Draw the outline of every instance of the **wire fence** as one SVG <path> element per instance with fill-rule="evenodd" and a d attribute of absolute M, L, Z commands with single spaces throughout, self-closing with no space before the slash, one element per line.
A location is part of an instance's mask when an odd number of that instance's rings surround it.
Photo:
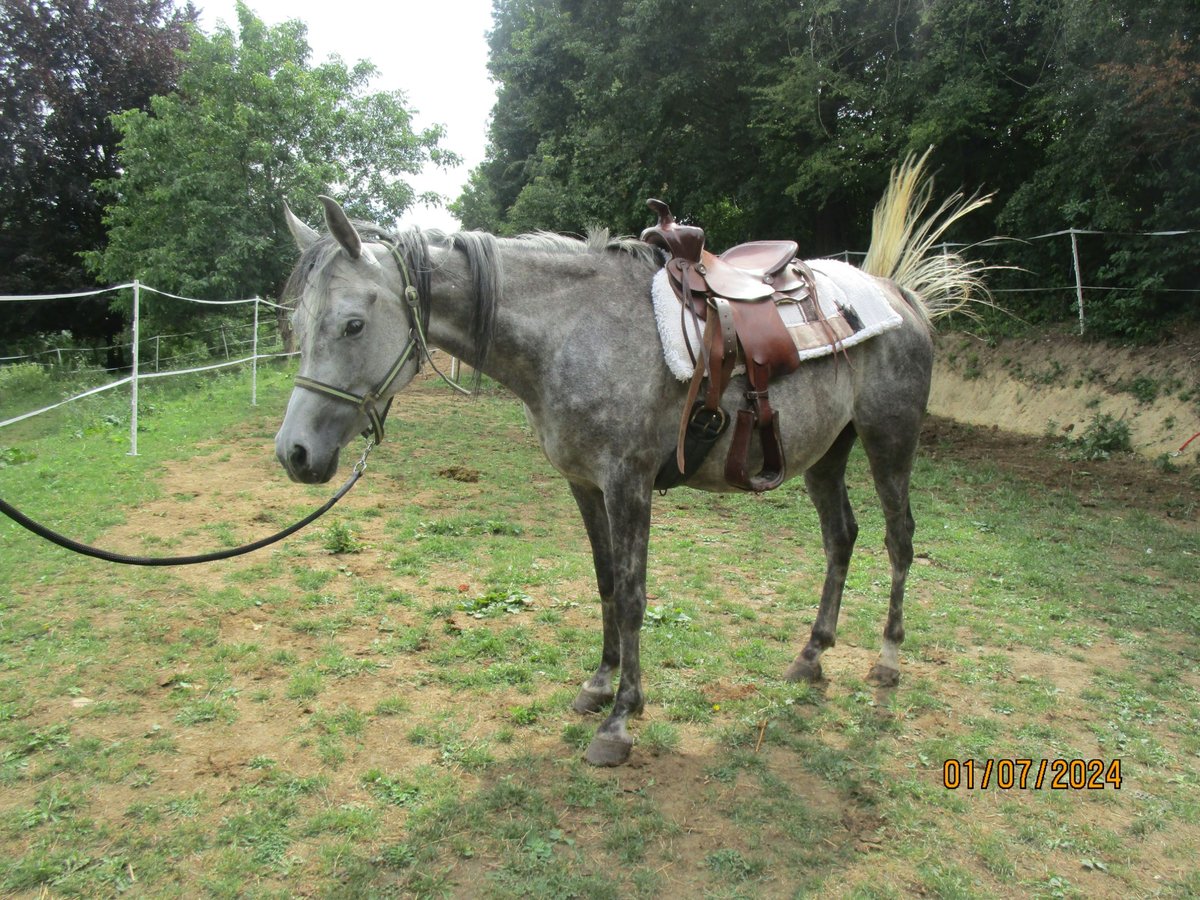
<path fill-rule="evenodd" d="M 129 342 L 93 347 L 52 347 L 25 354 L 0 356 L 0 366 L 27 363 L 53 366 L 65 371 L 76 369 L 108 375 L 125 371 L 129 374 L 77 393 L 59 401 L 0 421 L 0 428 L 41 415 L 87 397 L 130 385 L 130 455 L 137 455 L 139 383 L 153 379 L 214 371 L 249 364 L 251 372 L 250 405 L 257 405 L 258 362 L 297 355 L 286 350 L 274 316 L 261 316 L 262 309 L 283 310 L 287 308 L 261 298 L 214 301 L 179 296 L 144 285 L 136 281 L 96 291 L 46 295 L 0 295 L 0 302 L 30 302 L 89 298 L 122 291 L 132 291 Z M 143 291 L 180 302 L 231 308 L 252 306 L 252 320 L 245 323 L 224 321 L 213 328 L 143 337 L 140 332 Z M 115 356 L 130 359 L 130 365 L 110 366 L 99 362 Z M 221 347 L 215 355 L 212 348 Z"/>
<path fill-rule="evenodd" d="M 140 338 L 140 355 L 145 367 L 155 372 L 209 359 L 214 355 L 209 347 L 217 346 L 224 359 L 231 359 L 232 355 L 255 346 L 253 323 L 225 323 L 214 328 L 157 334 Z M 66 371 L 85 369 L 89 371 L 113 373 L 128 370 L 128 365 L 109 365 L 109 360 L 115 357 L 128 360 L 132 354 L 132 345 L 129 341 L 103 345 L 51 347 L 18 355 L 0 356 L 0 365 L 32 362 Z M 257 344 L 260 350 L 274 341 L 282 345 L 277 329 L 264 334 L 260 331 Z"/>
<path fill-rule="evenodd" d="M 1150 239 L 1153 245 L 1160 239 L 1172 239 L 1171 251 L 1200 253 L 1200 231 L 1183 229 L 1163 231 L 1118 233 L 1087 229 L 1071 228 L 1026 238 L 998 238 L 975 244 L 946 242 L 938 245 L 943 253 L 962 252 L 997 268 L 989 276 L 990 291 L 1000 299 L 1005 295 L 1050 295 L 1050 302 L 1035 304 L 1053 310 L 1055 319 L 1069 313 L 1077 318 L 1079 335 L 1088 331 L 1089 306 L 1095 311 L 1098 302 L 1117 296 L 1136 295 L 1190 303 L 1200 301 L 1200 270 L 1194 269 L 1191 286 L 1171 286 L 1143 276 L 1136 286 L 1111 283 L 1117 280 L 1112 271 L 1113 257 L 1135 255 L 1137 239 Z M 1035 270 L 1024 264 L 1030 245 L 1044 244 L 1039 260 L 1045 262 Z M 867 253 L 858 251 L 844 251 L 830 256 L 848 262 L 861 261 Z M 1124 249 L 1113 253 L 1107 244 L 1114 241 L 1124 242 Z M 1094 243 L 1081 253 L 1081 239 Z M 1179 241 L 1189 239 L 1190 247 L 1180 246 Z M 1054 294 L 1063 297 L 1061 304 L 1053 300 Z"/>
<path fill-rule="evenodd" d="M 111 374 L 128 371 L 127 375 L 83 391 L 61 401 L 0 421 L 0 428 L 37 416 L 87 397 L 129 385 L 131 398 L 130 455 L 137 455 L 137 403 L 139 384 L 145 380 L 205 372 L 249 364 L 251 368 L 251 405 L 257 405 L 257 361 L 296 355 L 285 350 L 274 316 L 262 316 L 260 311 L 286 309 L 262 298 L 213 301 L 179 296 L 136 282 L 90 291 L 48 295 L 0 295 L 0 303 L 82 299 L 122 291 L 132 291 L 130 341 L 97 347 L 51 347 L 24 354 L 0 356 L 0 367 L 25 362 Z M 1089 268 L 1081 262 L 1080 238 L 1119 239 L 1181 239 L 1200 235 L 1195 229 L 1124 234 L 1071 228 L 1023 239 L 1000 239 L 972 245 L 949 243 L 940 245 L 943 253 L 963 251 L 1006 270 L 1003 283 L 992 288 L 994 294 L 1062 294 L 1064 299 L 1060 312 L 1072 311 L 1077 315 L 1080 335 L 1086 332 L 1088 304 L 1105 295 L 1133 292 L 1181 297 L 1193 303 L 1200 294 L 1200 275 L 1194 286 L 1176 287 L 1148 283 L 1135 287 L 1098 283 L 1106 277 L 1108 254 L 1096 254 Z M 224 321 L 214 328 L 141 337 L 142 292 L 181 302 L 228 308 L 253 306 L 252 321 L 244 323 Z M 1005 249 L 1056 241 L 1062 246 L 1048 246 L 1051 274 L 1038 274 L 1007 262 Z M 829 255 L 849 262 L 861 259 L 866 253 L 848 251 Z M 131 365 L 110 366 L 108 359 L 131 359 Z M 219 345 L 218 361 L 213 362 L 215 347 Z"/>

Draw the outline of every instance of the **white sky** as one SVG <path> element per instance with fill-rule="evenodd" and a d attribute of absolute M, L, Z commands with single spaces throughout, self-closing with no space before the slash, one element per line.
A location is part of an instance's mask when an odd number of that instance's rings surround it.
<path fill-rule="evenodd" d="M 458 197 L 472 169 L 484 158 L 488 118 L 495 99 L 495 88 L 486 71 L 487 54 L 486 33 L 491 27 L 492 0 L 388 0 L 382 3 L 363 0 L 248 0 L 247 5 L 270 26 L 292 18 L 306 22 L 313 63 L 318 63 L 337 53 L 349 66 L 361 59 L 371 60 L 380 71 L 370 90 L 404 90 L 418 129 L 440 123 L 447 129 L 440 146 L 462 156 L 464 164 L 450 171 L 438 171 L 431 166 L 409 181 L 418 193 L 434 190 L 448 202 Z M 219 20 L 236 30 L 236 0 L 196 0 L 202 31 L 211 32 Z M 416 206 L 401 223 L 456 230 L 460 224 L 445 210 Z"/>

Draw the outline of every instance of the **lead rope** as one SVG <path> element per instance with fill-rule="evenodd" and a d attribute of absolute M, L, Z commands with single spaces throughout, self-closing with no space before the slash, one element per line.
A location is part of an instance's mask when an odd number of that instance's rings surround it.
<path fill-rule="evenodd" d="M 227 559 L 246 554 L 278 542 L 302 529 L 326 513 L 349 492 L 364 472 L 370 452 L 383 438 L 383 424 L 391 402 L 390 397 L 381 415 L 377 410 L 378 393 L 382 393 L 396 377 L 412 351 L 412 340 L 381 387 L 362 398 L 315 380 L 297 377 L 296 382 L 299 386 L 342 399 L 355 404 L 367 414 L 371 425 L 365 446 L 348 479 L 325 504 L 296 523 L 270 536 L 238 547 L 201 554 L 167 557 L 146 557 L 118 553 L 78 542 L 28 517 L 15 507 L 0 498 L 0 512 L 36 535 L 63 548 L 82 555 L 118 564 L 144 566 L 166 566 L 199 564 Z M 407 264 L 395 244 L 388 244 L 399 266 L 404 284 L 404 297 L 409 309 L 418 348 L 418 364 L 422 353 L 437 374 L 456 390 L 465 395 L 472 393 L 445 375 L 434 362 L 429 351 L 419 304 L 419 294 L 411 279 Z"/>
<path fill-rule="evenodd" d="M 145 557 L 122 554 L 83 544 L 65 536 L 31 519 L 0 498 L 0 511 L 26 529 L 50 542 L 79 554 L 109 562 L 127 565 L 156 566 L 190 565 L 227 559 L 246 554 L 278 542 L 300 530 L 327 512 L 348 493 L 366 469 L 367 456 L 376 444 L 369 439 L 349 478 L 325 504 L 296 523 L 268 537 L 238 547 L 201 554 L 170 557 Z"/>

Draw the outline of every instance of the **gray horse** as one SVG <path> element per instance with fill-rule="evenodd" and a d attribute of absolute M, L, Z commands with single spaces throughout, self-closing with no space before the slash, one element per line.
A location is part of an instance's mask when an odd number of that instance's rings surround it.
<path fill-rule="evenodd" d="M 579 713 L 596 713 L 613 704 L 585 754 L 596 765 L 624 764 L 634 744 L 626 720 L 643 709 L 639 647 L 643 619 L 653 486 L 658 469 L 673 452 L 687 387 L 667 370 L 649 298 L 652 278 L 665 261 L 659 250 L 641 242 L 594 234 L 586 241 L 542 234 L 503 240 L 483 233 L 391 232 L 349 220 L 335 201 L 323 197 L 327 236 L 285 213 L 302 255 L 290 281 L 302 365 L 276 440 L 277 456 L 293 481 L 326 483 L 337 470 L 340 450 L 366 428 L 381 439 L 387 402 L 417 374 L 426 340 L 507 387 L 522 401 L 547 458 L 568 481 L 590 540 L 602 608 L 603 643 L 599 665 L 572 704 Z M 913 557 L 909 481 L 930 386 L 932 362 L 931 318 L 963 304 L 981 287 L 978 266 L 929 251 L 946 226 L 985 199 L 956 197 L 928 216 L 929 183 L 920 176 L 921 161 L 900 166 L 876 212 L 867 270 L 892 276 L 880 281 L 903 324 L 840 354 L 808 362 L 772 385 L 771 399 L 780 417 L 788 477 L 801 472 L 820 519 L 828 570 L 810 639 L 783 676 L 792 680 L 819 681 L 821 653 L 834 645 L 839 608 L 857 528 L 843 479 L 854 440 L 862 441 L 885 517 L 892 582 L 881 653 L 867 678 L 884 687 L 898 683 L 905 581 Z M 701 490 L 728 491 L 723 471 L 728 432 L 687 485 Z M 738 409 L 747 386 L 735 376 L 724 398 L 727 408 Z"/>

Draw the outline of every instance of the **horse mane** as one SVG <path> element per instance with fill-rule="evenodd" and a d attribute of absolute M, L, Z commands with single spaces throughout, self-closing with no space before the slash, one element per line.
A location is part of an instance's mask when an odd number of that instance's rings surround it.
<path fill-rule="evenodd" d="M 658 268 L 665 264 L 667 258 L 661 249 L 634 237 L 611 237 L 608 228 L 591 228 L 583 238 L 542 231 L 521 235 L 512 239 L 531 249 L 553 254 L 576 255 L 611 252 L 628 254 L 634 258 Z"/>
<path fill-rule="evenodd" d="M 496 307 L 503 292 L 503 274 L 499 252 L 501 242 L 511 242 L 535 252 L 570 255 L 622 253 L 657 269 L 666 263 L 665 255 L 661 249 L 631 237 L 612 238 L 606 228 L 591 229 L 585 239 L 548 232 L 538 232 L 502 239 L 485 232 L 469 231 L 450 233 L 413 227 L 402 231 L 394 231 L 370 222 L 354 221 L 354 225 L 364 243 L 381 243 L 391 246 L 404 262 L 418 292 L 422 322 L 427 324 L 430 314 L 431 276 L 436 267 L 431 258 L 430 246 L 446 246 L 463 252 L 467 259 L 475 301 L 469 325 L 469 337 L 475 350 L 473 388 L 478 388 L 485 362 L 493 341 Z M 325 234 L 303 251 L 286 284 L 284 292 L 285 301 L 295 302 L 307 293 L 315 298 L 316 306 L 308 313 L 316 315 L 327 303 L 332 262 L 341 247 L 331 235 Z"/>

